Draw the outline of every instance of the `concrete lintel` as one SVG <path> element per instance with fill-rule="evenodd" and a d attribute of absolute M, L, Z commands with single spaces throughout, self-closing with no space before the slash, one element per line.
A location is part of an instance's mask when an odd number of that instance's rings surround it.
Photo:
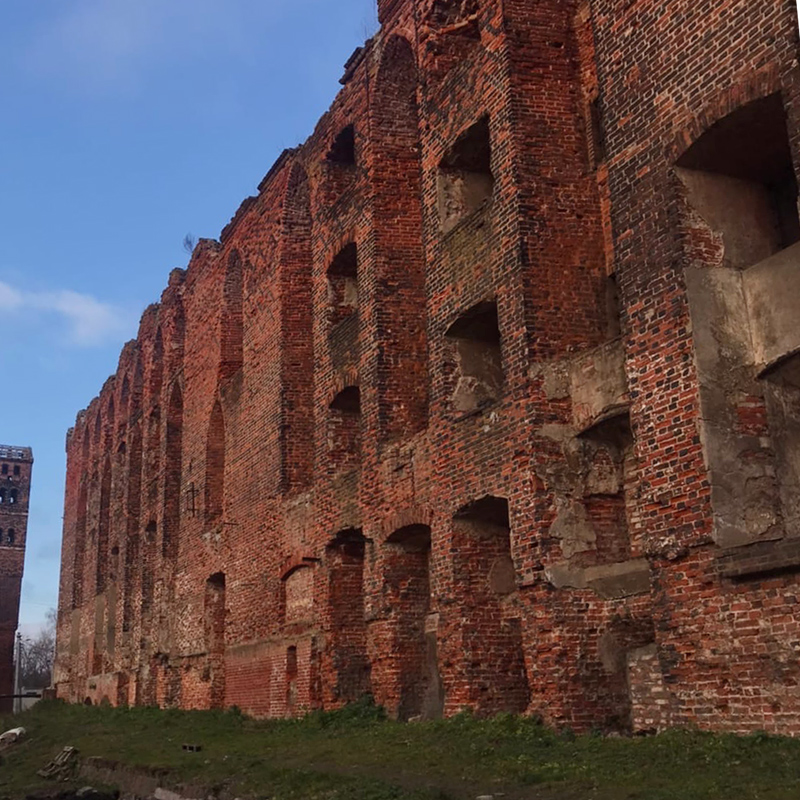
<path fill-rule="evenodd" d="M 650 588 L 650 574 L 649 565 L 646 559 L 634 559 L 613 564 L 579 568 L 575 568 L 564 562 L 552 565 L 546 568 L 545 573 L 549 582 L 557 588 L 590 589 L 603 599 L 618 599 L 648 592 Z"/>

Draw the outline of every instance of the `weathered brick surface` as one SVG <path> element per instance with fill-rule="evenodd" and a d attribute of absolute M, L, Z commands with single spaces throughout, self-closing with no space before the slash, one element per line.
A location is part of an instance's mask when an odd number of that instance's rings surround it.
<path fill-rule="evenodd" d="M 779 448 L 775 419 L 791 429 L 793 372 L 771 386 L 739 364 L 721 418 L 709 421 L 708 403 L 721 379 L 698 366 L 706 307 L 692 307 L 684 269 L 726 270 L 726 241 L 692 205 L 675 167 L 715 123 L 751 102 L 780 91 L 792 152 L 799 154 L 795 12 L 783 0 L 539 0 L 380 0 L 381 31 L 347 62 L 341 92 L 306 144 L 283 154 L 219 238 L 198 244 L 187 270 L 173 272 L 159 304 L 146 309 L 137 339 L 124 347 L 118 369 L 69 434 L 56 684 L 62 698 L 199 707 L 235 705 L 260 716 L 283 716 L 351 701 L 368 692 L 400 718 L 478 711 L 528 711 L 559 725 L 655 728 L 690 722 L 717 728 L 800 732 L 793 504 L 786 479 L 778 493 L 774 464 L 795 459 L 800 442 Z M 766 519 L 741 520 L 743 550 L 779 542 L 770 553 L 733 554 L 716 543 L 717 520 L 728 517 L 710 425 L 736 444 L 741 467 L 756 470 Z"/>
<path fill-rule="evenodd" d="M 13 694 L 14 684 L 13 662 L 14 658 L 15 635 L 18 624 L 20 597 L 25 552 L 33 457 L 30 448 L 0 445 L 0 711 L 7 712 L 11 710 L 12 700 L 7 696 Z"/>

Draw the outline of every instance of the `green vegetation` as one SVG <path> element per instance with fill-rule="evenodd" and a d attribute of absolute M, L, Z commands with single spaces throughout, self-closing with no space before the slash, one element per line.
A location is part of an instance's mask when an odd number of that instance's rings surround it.
<path fill-rule="evenodd" d="M 453 800 L 488 795 L 509 800 L 528 798 L 543 800 L 618 800 L 727 799 L 794 800 L 800 796 L 800 741 L 760 734 L 740 737 L 681 730 L 646 738 L 608 738 L 555 732 L 530 719 L 504 715 L 482 721 L 464 713 L 448 721 L 406 724 L 386 720 L 381 710 L 365 702 L 336 712 L 315 713 L 296 721 L 254 721 L 236 712 L 191 712 L 153 709 L 70 706 L 56 702 L 43 702 L 21 716 L 0 718 L 2 730 L 22 724 L 28 731 L 27 738 L 4 753 L 0 771 L 0 797 L 19 798 L 34 790 L 64 788 L 35 775 L 67 744 L 77 747 L 82 758 L 97 756 L 129 766 L 158 770 L 163 787 L 200 786 L 210 795 L 234 798 L 247 796 L 285 800 Z M 200 753 L 182 750 L 183 743 L 202 745 Z"/>

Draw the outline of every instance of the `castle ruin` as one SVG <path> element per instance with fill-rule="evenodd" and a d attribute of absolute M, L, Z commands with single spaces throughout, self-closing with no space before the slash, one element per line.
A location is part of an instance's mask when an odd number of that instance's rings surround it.
<path fill-rule="evenodd" d="M 347 61 L 338 98 L 304 145 L 284 152 L 216 241 L 200 241 L 186 270 L 174 270 L 159 303 L 148 308 L 114 375 L 70 429 L 55 679 L 58 696 L 77 702 L 241 709 L 258 717 L 283 717 L 344 704 L 369 693 L 399 719 L 431 718 L 460 711 L 534 713 L 575 729 L 649 730 L 690 723 L 719 730 L 800 733 L 800 238 L 796 176 L 800 167 L 800 78 L 797 10 L 784 0 L 378 0 L 380 31 Z"/>

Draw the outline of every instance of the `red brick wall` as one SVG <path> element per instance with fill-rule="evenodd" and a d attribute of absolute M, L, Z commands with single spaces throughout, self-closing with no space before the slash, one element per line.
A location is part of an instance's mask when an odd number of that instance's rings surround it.
<path fill-rule="evenodd" d="M 799 705 L 792 695 L 795 577 L 731 579 L 719 573 L 688 295 L 674 162 L 713 122 L 750 100 L 781 89 L 797 150 L 795 15 L 787 3 L 589 0 L 387 0 L 378 4 L 382 30 L 348 61 L 341 92 L 306 143 L 283 154 L 219 237 L 199 244 L 186 271 L 173 271 L 160 303 L 145 310 L 137 339 L 124 347 L 118 369 L 69 434 L 56 684 L 61 697 L 93 700 L 115 675 L 117 701 L 200 707 L 235 704 L 258 716 L 283 716 L 353 700 L 367 690 L 400 718 L 473 710 L 538 712 L 555 725 L 631 728 L 690 722 L 730 729 L 798 730 Z M 622 353 L 629 399 L 580 424 L 570 379 L 578 357 L 616 347 Z M 755 400 L 742 407 L 741 433 L 751 433 L 761 406 Z M 210 578 L 225 594 L 208 600 Z"/>

